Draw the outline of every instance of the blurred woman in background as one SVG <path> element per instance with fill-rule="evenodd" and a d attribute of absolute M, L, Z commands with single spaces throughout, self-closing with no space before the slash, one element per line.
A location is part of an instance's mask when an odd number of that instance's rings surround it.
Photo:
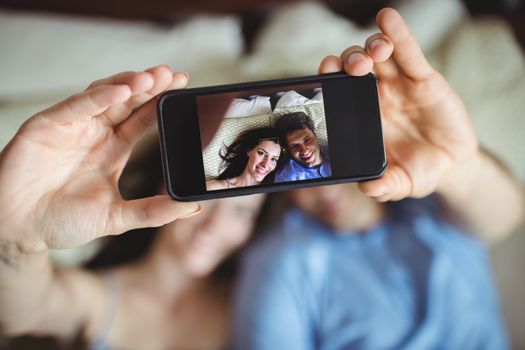
<path fill-rule="evenodd" d="M 0 154 L 0 293 L 0 329 L 8 336 L 28 335 L 51 336 L 61 340 L 81 339 L 89 349 L 219 349 L 227 347 L 229 339 L 231 283 L 236 275 L 227 258 L 248 240 L 264 199 L 263 195 L 211 201 L 201 204 L 176 202 L 162 191 L 162 175 L 158 143 L 133 162 L 127 163 L 133 148 L 155 123 L 156 96 L 166 90 L 185 87 L 188 75 L 173 72 L 167 66 L 158 66 L 143 72 L 127 72 L 94 82 L 85 90 L 35 115 L 27 121 Z M 90 269 L 56 267 L 48 257 L 50 250 L 77 247 L 101 237 L 115 236 L 88 265 Z"/>
<path fill-rule="evenodd" d="M 232 256 L 249 238 L 264 199 L 263 194 L 202 202 L 204 212 L 194 217 L 176 221 L 158 229 L 152 228 L 140 229 L 110 238 L 98 255 L 86 265 L 104 280 L 107 301 L 100 315 L 102 322 L 90 329 L 86 337 L 93 349 L 128 348 L 159 348 L 224 349 L 229 342 L 230 326 L 230 305 L 232 286 L 236 273 L 236 255 Z M 121 180 L 122 193 L 128 194 L 130 200 L 155 194 L 162 185 L 162 170 L 156 142 L 146 155 L 129 164 Z"/>

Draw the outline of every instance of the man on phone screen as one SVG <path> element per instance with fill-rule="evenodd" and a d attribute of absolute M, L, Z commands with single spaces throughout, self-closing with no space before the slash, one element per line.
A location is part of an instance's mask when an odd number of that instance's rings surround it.
<path fill-rule="evenodd" d="M 331 169 L 326 150 L 320 146 L 315 132 L 315 128 L 312 120 L 309 116 L 302 112 L 297 112 L 284 115 L 279 118 L 275 124 L 282 138 L 286 141 L 287 151 L 289 156 L 284 165 L 277 173 L 275 177 L 275 182 L 282 182 L 311 179 L 331 176 Z"/>

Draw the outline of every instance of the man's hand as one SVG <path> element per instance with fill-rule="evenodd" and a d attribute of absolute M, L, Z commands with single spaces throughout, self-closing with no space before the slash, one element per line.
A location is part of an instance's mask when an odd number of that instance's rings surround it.
<path fill-rule="evenodd" d="M 407 197 L 423 197 L 436 190 L 451 171 L 463 162 L 477 154 L 478 143 L 464 106 L 461 100 L 442 76 L 430 66 L 405 22 L 395 10 L 387 8 L 377 14 L 377 24 L 382 32 L 373 35 L 366 40 L 365 47 L 353 46 L 345 50 L 339 57 L 329 56 L 322 61 L 319 69 L 320 73 L 326 73 L 344 70 L 350 75 L 364 75 L 374 70 L 379 82 L 380 104 L 388 164 L 388 168 L 383 177 L 375 180 L 360 183 L 360 188 L 365 194 L 375 197 L 380 201 L 397 200 Z"/>
<path fill-rule="evenodd" d="M 24 123 L 16 135 L 0 154 L 0 240 L 3 244 L 3 249 L 15 249 L 15 252 L 32 253 L 54 248 L 70 248 L 86 243 L 100 236 L 118 234 L 131 229 L 149 226 L 159 226 L 199 211 L 199 205 L 192 203 L 178 203 L 163 195 L 125 202 L 121 197 L 117 185 L 120 175 L 134 145 L 156 122 L 156 96 L 166 90 L 186 87 L 188 77 L 182 73 L 173 73 L 167 66 L 158 66 L 142 72 L 126 72 L 92 83 L 85 91 L 75 95 L 37 114 Z"/>

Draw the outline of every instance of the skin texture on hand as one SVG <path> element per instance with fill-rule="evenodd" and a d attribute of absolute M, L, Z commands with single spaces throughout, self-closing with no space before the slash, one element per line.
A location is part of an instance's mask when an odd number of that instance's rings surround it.
<path fill-rule="evenodd" d="M 477 153 L 478 143 L 463 103 L 444 78 L 430 66 L 402 17 L 393 9 L 387 8 L 380 11 L 377 16 L 377 23 L 381 31 L 368 38 L 364 47 L 354 46 L 347 49 L 339 56 L 328 56 L 322 62 L 319 69 L 320 74 L 344 70 L 351 75 L 363 75 L 374 71 L 379 81 L 380 106 L 388 166 L 387 170 L 382 178 L 360 183 L 359 187 L 364 193 L 381 201 L 398 200 L 408 197 L 423 197 L 435 191 L 450 171 Z"/>
<path fill-rule="evenodd" d="M 0 154 L 0 220 L 1 224 L 0 241 L 14 245 L 19 252 L 28 253 L 79 246 L 101 236 L 118 234 L 134 228 L 162 225 L 177 219 L 200 211 L 198 204 L 175 202 L 165 195 L 129 201 L 121 199 L 117 184 L 121 173 L 136 142 L 156 124 L 156 96 L 166 90 L 186 87 L 188 76 L 183 73 L 174 73 L 167 66 L 158 66 L 142 72 L 127 72 L 94 82 L 85 90 L 35 115 L 25 122 L 16 135 Z"/>

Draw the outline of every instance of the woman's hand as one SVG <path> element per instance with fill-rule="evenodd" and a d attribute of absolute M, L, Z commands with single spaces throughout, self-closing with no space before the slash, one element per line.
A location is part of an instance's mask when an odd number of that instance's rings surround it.
<path fill-rule="evenodd" d="M 464 106 L 461 100 L 442 76 L 430 66 L 405 22 L 395 10 L 387 8 L 377 14 L 377 23 L 381 31 L 367 39 L 365 47 L 353 46 L 345 50 L 339 57 L 329 56 L 322 61 L 319 69 L 320 73 L 326 73 L 344 70 L 350 75 L 364 75 L 374 70 L 379 82 L 380 104 L 388 164 L 388 168 L 383 177 L 375 180 L 360 183 L 360 188 L 365 194 L 375 197 L 380 201 L 397 200 L 407 197 L 422 197 L 438 189 L 449 174 L 464 161 L 477 154 L 478 143 Z"/>
<path fill-rule="evenodd" d="M 142 72 L 125 72 L 93 83 L 85 90 L 35 115 L 25 122 L 16 135 L 0 154 L 0 239 L 4 251 L 31 253 L 54 248 L 68 248 L 81 245 L 101 236 L 118 234 L 131 229 L 149 226 L 159 226 L 197 212 L 200 208 L 197 204 L 175 202 L 165 195 L 124 202 L 116 185 L 134 144 L 156 123 L 156 96 L 167 89 L 185 88 L 188 78 L 184 73 L 173 73 L 167 66 L 158 66 Z"/>

